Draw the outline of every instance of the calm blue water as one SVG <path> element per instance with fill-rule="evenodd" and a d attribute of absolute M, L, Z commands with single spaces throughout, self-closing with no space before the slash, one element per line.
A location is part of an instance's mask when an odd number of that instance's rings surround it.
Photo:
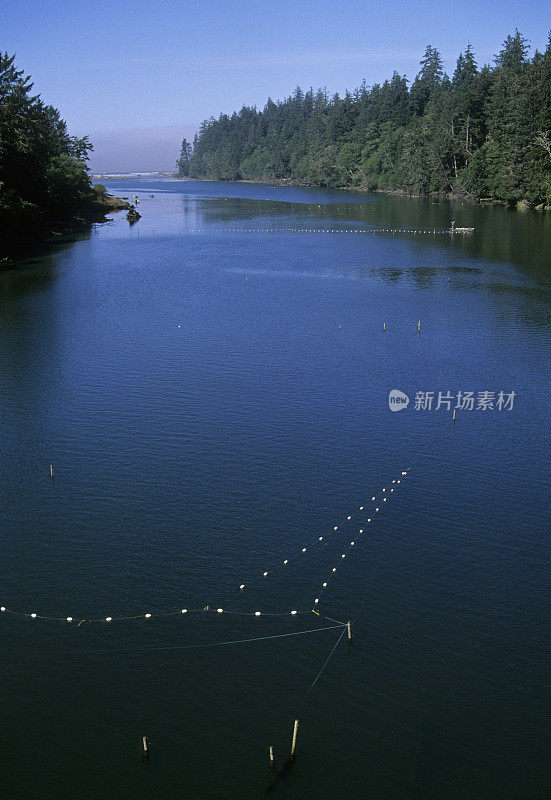
<path fill-rule="evenodd" d="M 263 798 L 320 798 L 531 800 L 548 797 L 544 703 L 549 682 L 545 636 L 551 618 L 548 598 L 551 222 L 548 216 L 380 196 L 252 185 L 123 179 L 110 181 L 110 192 L 139 197 L 142 220 L 130 227 L 123 214 L 87 233 L 46 247 L 16 270 L 0 274 L 0 464 L 2 493 L 0 603 L 9 610 L 75 620 L 55 622 L 6 612 L 0 615 L 3 644 L 1 752 L 4 793 L 9 798 Z M 512 409 L 458 411 L 455 428 L 450 419 L 457 392 L 516 392 Z M 414 410 L 416 392 L 451 393 L 451 409 Z M 331 620 L 354 620 L 352 648 L 338 628 L 282 638 L 261 638 L 335 625 Z M 283 775 L 295 716 L 300 722 L 296 764 Z M 392 414 L 387 403 L 391 388 L 410 396 L 408 410 Z M 444 234 L 451 220 L 477 228 L 472 237 Z M 141 760 L 141 736 L 150 738 L 151 759 Z M 104 617 L 137 616 L 126 621 L 77 623 Z M 268 746 L 274 745 L 278 770 L 269 771 Z"/>

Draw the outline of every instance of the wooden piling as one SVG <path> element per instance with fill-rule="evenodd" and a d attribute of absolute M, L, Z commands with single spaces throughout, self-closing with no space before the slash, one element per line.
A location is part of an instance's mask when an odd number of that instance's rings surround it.
<path fill-rule="evenodd" d="M 143 754 L 145 758 L 149 758 L 148 745 L 148 741 L 146 736 L 143 736 L 142 739 Z"/>
<path fill-rule="evenodd" d="M 298 730 L 299 721 L 298 719 L 294 721 L 294 726 L 292 742 L 291 753 L 291 760 L 293 760 L 294 762 L 295 757 L 295 753 L 297 736 Z"/>
<path fill-rule="evenodd" d="M 50 464 L 50 476 L 53 480 L 54 475 L 53 474 L 53 465 Z"/>
<path fill-rule="evenodd" d="M 347 628 L 348 640 L 350 641 L 352 640 L 351 629 L 351 623 L 349 620 L 347 623 Z"/>
<path fill-rule="evenodd" d="M 455 427 L 456 414 L 456 411 L 454 408 L 453 413 L 453 423 Z"/>
<path fill-rule="evenodd" d="M 269 751 L 270 765 L 272 769 L 275 769 L 275 760 L 274 755 L 273 746 L 269 746 Z"/>

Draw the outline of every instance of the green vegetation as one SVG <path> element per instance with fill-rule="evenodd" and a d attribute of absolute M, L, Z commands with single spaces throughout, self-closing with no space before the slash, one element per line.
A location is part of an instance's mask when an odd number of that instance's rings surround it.
<path fill-rule="evenodd" d="M 409 89 L 406 78 L 396 73 L 381 85 L 368 86 L 364 83 L 354 92 L 328 98 L 326 92 L 296 89 L 293 95 L 278 104 L 269 99 L 263 111 L 243 106 L 240 112 L 205 121 L 195 139 L 192 155 L 185 139 L 178 165 L 180 173 L 191 177 L 224 180 L 286 181 L 303 184 L 366 189 L 399 190 L 417 194 L 440 192 L 489 198 L 510 203 L 526 200 L 534 204 L 551 204 L 551 35 L 545 54 L 537 52 L 530 60 L 526 41 L 518 31 L 506 39 L 493 67 L 478 68 L 470 45 L 459 57 L 452 79 L 444 74 L 439 51 L 428 46 L 419 73 Z"/>
<path fill-rule="evenodd" d="M 180 155 L 176 163 L 177 172 L 180 177 L 189 177 L 189 170 L 192 153 L 192 146 L 185 137 L 182 141 Z"/>
<path fill-rule="evenodd" d="M 14 66 L 14 56 L 0 53 L 0 242 L 6 243 L 24 239 L 39 238 L 55 228 L 66 227 L 81 219 L 100 219 L 111 208 L 105 188 L 101 186 L 92 187 L 87 165 L 88 153 L 93 148 L 87 137 L 79 138 L 70 136 L 58 110 L 43 103 L 39 96 L 33 96 L 31 79 Z"/>

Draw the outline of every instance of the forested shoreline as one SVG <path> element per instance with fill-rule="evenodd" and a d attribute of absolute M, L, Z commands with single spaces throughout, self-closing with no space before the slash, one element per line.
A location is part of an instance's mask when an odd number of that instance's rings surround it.
<path fill-rule="evenodd" d="M 87 161 L 92 145 L 87 137 L 80 138 L 68 135 L 66 124 L 57 109 L 44 103 L 38 95 L 32 95 L 32 79 L 14 65 L 15 56 L 0 52 L 0 243 L 5 249 L 12 244 L 41 239 L 53 232 L 60 232 L 87 221 L 103 219 L 107 212 L 126 205 L 108 197 L 104 186 L 92 186 Z"/>
<path fill-rule="evenodd" d="M 368 87 L 364 81 L 356 91 L 330 97 L 324 90 L 302 92 L 299 86 L 289 98 L 276 103 L 269 99 L 263 110 L 245 106 L 238 112 L 204 121 L 191 146 L 184 138 L 177 165 L 178 175 L 198 179 L 280 182 L 364 190 L 380 190 L 421 195 L 441 193 L 474 198 L 485 198 L 510 204 L 526 202 L 541 209 L 551 205 L 551 34 L 544 54 L 536 51 L 530 59 L 527 40 L 517 31 L 506 39 L 492 66 L 479 67 L 470 44 L 459 56 L 452 78 L 444 74 L 440 52 L 428 45 L 419 72 L 409 88 L 407 78 L 395 72 L 390 80 Z"/>

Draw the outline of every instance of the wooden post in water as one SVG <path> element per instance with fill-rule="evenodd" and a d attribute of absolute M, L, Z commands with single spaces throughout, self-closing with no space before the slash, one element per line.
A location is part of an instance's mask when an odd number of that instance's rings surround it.
<path fill-rule="evenodd" d="M 349 620 L 347 623 L 347 631 L 349 643 L 352 639 L 351 630 L 351 623 Z"/>
<path fill-rule="evenodd" d="M 269 751 L 270 765 L 272 769 L 275 769 L 275 760 L 274 755 L 273 746 L 269 746 Z"/>
<path fill-rule="evenodd" d="M 299 720 L 297 719 L 294 723 L 294 727 L 293 734 L 291 752 L 291 760 L 294 761 L 295 759 L 295 753 L 297 736 L 298 730 Z"/>
<path fill-rule="evenodd" d="M 142 739 L 143 754 L 145 758 L 149 758 L 148 745 L 148 741 L 146 736 L 143 736 Z"/>
<path fill-rule="evenodd" d="M 50 465 L 50 477 L 53 478 L 53 465 Z"/>
<path fill-rule="evenodd" d="M 453 411 L 453 423 L 455 427 L 456 412 L 455 408 Z"/>
<path fill-rule="evenodd" d="M 383 331 L 386 331 L 386 323 L 383 323 Z"/>

